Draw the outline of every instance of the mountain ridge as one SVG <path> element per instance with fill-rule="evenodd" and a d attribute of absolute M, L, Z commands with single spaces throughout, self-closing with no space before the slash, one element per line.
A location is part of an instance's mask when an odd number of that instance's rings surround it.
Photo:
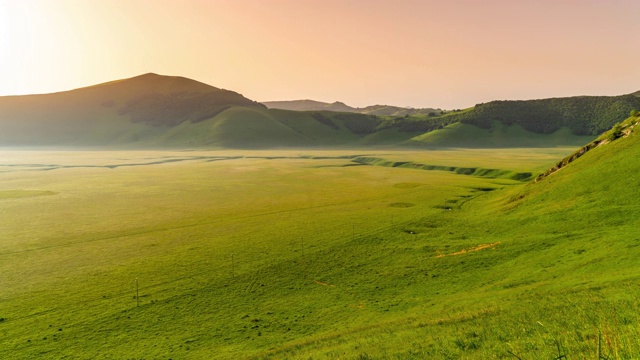
<path fill-rule="evenodd" d="M 358 113 L 370 115 L 387 116 L 400 116 L 424 114 L 431 114 L 435 115 L 442 112 L 442 110 L 433 108 L 418 108 L 420 109 L 387 105 L 372 105 L 361 108 L 350 106 L 342 102 L 338 101 L 330 103 L 307 99 L 301 100 L 267 101 L 261 103 L 271 109 L 277 109 L 297 111 L 330 111 L 343 112 Z"/>

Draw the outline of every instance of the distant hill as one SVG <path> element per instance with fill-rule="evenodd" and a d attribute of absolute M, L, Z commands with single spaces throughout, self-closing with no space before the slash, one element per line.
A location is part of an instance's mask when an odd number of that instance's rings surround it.
<path fill-rule="evenodd" d="M 550 134 L 564 127 L 568 127 L 573 134 L 595 136 L 611 128 L 615 123 L 623 120 L 629 115 L 631 110 L 640 109 L 640 98 L 637 93 L 618 96 L 583 96 L 521 101 L 494 101 L 477 105 L 468 111 L 448 114 L 450 121 L 474 125 L 486 129 L 490 129 L 493 122 L 497 121 L 507 125 L 517 124 L 529 131 L 542 134 Z"/>
<path fill-rule="evenodd" d="M 293 100 L 289 101 L 273 101 L 261 102 L 270 109 L 278 109 L 298 111 L 325 111 L 348 112 L 382 116 L 400 116 L 424 114 L 429 114 L 436 115 L 441 113 L 441 109 L 424 108 L 420 109 L 408 108 L 386 105 L 374 105 L 361 108 L 355 108 L 340 102 L 329 103 L 311 100 Z"/>
<path fill-rule="evenodd" d="M 162 127 L 177 126 L 185 122 L 196 123 L 212 117 L 232 107 L 243 106 L 253 108 L 264 109 L 263 105 L 248 99 L 237 93 L 221 89 L 182 77 L 163 76 L 150 73 L 144 75 L 64 92 L 50 94 L 0 97 L 0 146 L 21 145 L 106 145 L 126 139 L 119 139 L 127 133 L 148 126 L 147 132 L 156 132 Z"/>
<path fill-rule="evenodd" d="M 423 133 L 447 125 L 438 119 L 428 120 L 428 115 L 413 117 L 394 117 L 330 111 L 295 111 L 270 109 L 235 92 L 221 89 L 188 78 L 148 74 L 58 93 L 34 95 L 0 97 L 0 146 L 113 147 L 138 148 L 181 147 L 252 148 L 362 146 L 395 146 Z M 347 106 L 335 104 L 333 109 Z"/>
<path fill-rule="evenodd" d="M 270 109 L 277 109 L 297 111 L 320 111 L 324 110 L 328 111 L 345 112 L 357 112 L 355 108 L 349 106 L 341 102 L 328 103 L 312 100 L 293 100 L 291 101 L 273 101 L 263 102 L 261 103 Z"/>
<path fill-rule="evenodd" d="M 0 146 L 111 147 L 141 148 L 180 147 L 252 148 L 339 146 L 355 144 L 370 132 L 374 131 L 379 119 L 357 114 L 330 112 L 325 116 L 319 113 L 272 110 L 235 92 L 221 89 L 186 78 L 150 74 L 57 93 L 34 95 L 0 97 Z M 362 118 L 352 119 L 351 115 L 358 115 Z"/>
<path fill-rule="evenodd" d="M 558 145 L 579 147 L 591 141 L 593 136 L 582 136 L 573 134 L 569 128 L 563 127 L 550 134 L 544 134 L 528 131 L 518 124 L 506 125 L 495 120 L 489 128 L 484 128 L 460 122 L 456 122 L 439 129 L 422 134 L 405 141 L 403 145 L 417 147 L 449 147 L 472 148 L 497 148 L 520 147 L 553 147 Z"/>
<path fill-rule="evenodd" d="M 140 76 L 58 93 L 35 95 L 0 97 L 0 147 L 25 146 L 159 148 L 166 147 L 250 148 L 397 146 L 425 148 L 440 147 L 467 147 L 580 146 L 594 139 L 599 132 L 624 119 L 632 109 L 640 109 L 639 93 L 614 97 L 580 97 L 523 101 L 497 101 L 478 105 L 474 108 L 445 112 L 433 109 L 409 109 L 386 106 L 375 106 L 348 111 L 354 109 L 342 103 L 327 104 L 309 100 L 291 102 L 292 107 L 303 110 L 270 109 L 235 92 L 221 89 L 188 78 L 151 74 Z M 311 110 L 320 107 L 325 110 Z"/>

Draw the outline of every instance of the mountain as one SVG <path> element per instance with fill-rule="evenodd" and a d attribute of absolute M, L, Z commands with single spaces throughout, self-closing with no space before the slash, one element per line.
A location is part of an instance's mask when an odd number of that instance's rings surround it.
<path fill-rule="evenodd" d="M 105 145 L 113 143 L 129 142 L 140 136 L 139 132 L 155 133 L 167 128 L 181 125 L 186 122 L 194 124 L 210 118 L 230 108 L 240 106 L 256 109 L 264 109 L 263 105 L 248 99 L 237 93 L 221 89 L 182 77 L 163 76 L 151 73 L 131 78 L 68 91 L 50 94 L 0 97 L 0 144 L 4 146 L 19 145 Z"/>
<path fill-rule="evenodd" d="M 366 135 L 375 131 L 378 120 L 365 115 L 331 112 L 327 114 L 268 109 L 264 105 L 248 99 L 235 92 L 221 89 L 188 78 L 151 74 L 130 78 L 58 93 L 34 95 L 0 97 L 0 146 L 113 147 L 139 148 L 178 147 L 246 148 L 336 146 L 356 144 Z M 358 119 L 352 119 L 352 115 L 360 115 Z"/>
<path fill-rule="evenodd" d="M 424 115 L 429 115 L 434 116 L 443 112 L 439 109 L 429 108 L 409 108 L 386 105 L 373 105 L 362 108 L 358 108 L 357 111 L 359 113 L 372 115 L 387 116 L 401 116 Z"/>
<path fill-rule="evenodd" d="M 263 102 L 261 103 L 271 109 L 276 109 L 298 111 L 320 111 L 324 110 L 328 111 L 345 112 L 356 112 L 357 109 L 349 106 L 341 102 L 328 103 L 311 100 L 294 100 L 290 101 L 273 101 Z"/>
<path fill-rule="evenodd" d="M 382 116 L 400 116 L 424 114 L 430 114 L 435 115 L 441 113 L 440 109 L 425 108 L 421 109 L 408 108 L 386 105 L 374 105 L 361 108 L 352 107 L 340 102 L 329 103 L 311 100 L 293 100 L 289 101 L 273 101 L 261 102 L 270 109 L 277 109 L 299 111 L 326 111 L 347 112 L 364 114 Z"/>

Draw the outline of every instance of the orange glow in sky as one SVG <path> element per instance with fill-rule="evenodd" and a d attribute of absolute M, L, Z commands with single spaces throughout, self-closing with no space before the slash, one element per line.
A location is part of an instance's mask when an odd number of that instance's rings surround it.
<path fill-rule="evenodd" d="M 640 1 L 634 0 L 482 0 L 437 1 L 433 0 L 107 0 L 0 0 L 0 95 L 55 92 L 138 75 L 149 72 L 188 77 L 215 86 L 233 90 L 257 101 L 304 99 L 345 102 L 353 106 L 380 104 L 421 107 L 462 108 L 495 99 L 524 99 L 579 95 L 619 95 L 640 90 Z"/>

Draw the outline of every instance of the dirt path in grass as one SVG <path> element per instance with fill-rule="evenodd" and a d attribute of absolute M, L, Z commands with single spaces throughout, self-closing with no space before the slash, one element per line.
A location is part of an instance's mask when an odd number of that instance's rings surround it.
<path fill-rule="evenodd" d="M 328 284 L 317 280 L 312 280 L 317 284 L 321 285 L 323 286 L 334 287 L 336 286 L 332 284 Z"/>
<path fill-rule="evenodd" d="M 441 258 L 447 256 L 453 256 L 460 255 L 471 252 L 474 252 L 487 249 L 494 248 L 499 244 L 501 243 L 499 242 L 494 242 L 496 243 L 485 244 L 481 244 L 474 247 L 472 247 L 468 249 L 463 249 L 457 252 L 448 254 L 439 254 L 435 257 L 437 258 Z"/>

